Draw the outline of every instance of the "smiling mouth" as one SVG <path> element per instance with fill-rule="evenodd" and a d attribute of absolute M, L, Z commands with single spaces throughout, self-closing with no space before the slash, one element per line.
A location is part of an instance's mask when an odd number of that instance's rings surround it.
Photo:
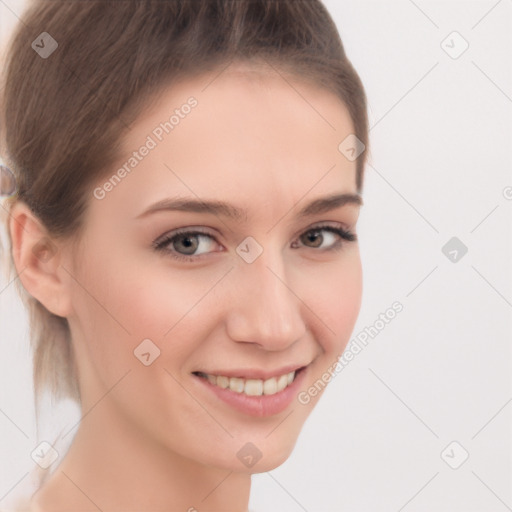
<path fill-rule="evenodd" d="M 251 396 L 273 395 L 282 391 L 292 384 L 296 377 L 305 367 L 298 369 L 298 370 L 264 380 L 260 379 L 247 379 L 236 377 L 230 377 L 219 375 L 207 374 L 203 372 L 193 372 L 193 374 L 201 378 L 205 379 L 213 385 L 225 389 L 229 389 L 234 392 Z"/>

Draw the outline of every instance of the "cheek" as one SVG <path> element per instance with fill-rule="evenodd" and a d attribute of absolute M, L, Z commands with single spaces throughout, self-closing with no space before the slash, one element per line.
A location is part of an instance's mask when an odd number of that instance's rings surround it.
<path fill-rule="evenodd" d="M 313 273 L 303 278 L 306 283 L 303 298 L 317 320 L 311 323 L 317 326 L 316 338 L 325 352 L 336 357 L 343 351 L 349 340 L 359 314 L 362 297 L 362 269 L 359 254 L 356 246 L 345 257 L 330 265 L 321 266 Z"/>
<path fill-rule="evenodd" d="M 192 350 L 199 331 L 204 329 L 206 316 L 201 303 L 210 290 L 224 273 L 223 269 L 191 272 L 179 271 L 160 261 L 153 261 L 151 265 L 142 264 L 125 256 L 111 254 L 108 259 L 88 258 L 86 265 L 81 266 L 73 291 L 73 302 L 83 337 L 86 341 L 90 355 L 101 367 L 123 366 L 134 361 L 133 351 L 144 339 L 149 338 L 157 345 L 178 356 L 183 352 Z M 185 326 L 188 333 L 183 343 L 179 343 L 179 336 Z M 209 316 L 213 318 L 213 309 Z M 198 318 L 198 311 L 203 312 Z"/>

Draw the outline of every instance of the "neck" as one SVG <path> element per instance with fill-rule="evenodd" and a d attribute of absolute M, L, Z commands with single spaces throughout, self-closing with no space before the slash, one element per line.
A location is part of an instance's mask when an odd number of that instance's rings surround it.
<path fill-rule="evenodd" d="M 174 452 L 150 438 L 127 421 L 112 415 L 99 403 L 92 416 L 84 416 L 69 451 L 48 481 L 33 497 L 33 510 L 37 512 L 77 510 L 112 512 L 122 510 L 152 510 L 192 512 L 211 512 L 221 510 L 225 512 L 247 512 L 250 489 L 250 475 L 204 465 Z"/>

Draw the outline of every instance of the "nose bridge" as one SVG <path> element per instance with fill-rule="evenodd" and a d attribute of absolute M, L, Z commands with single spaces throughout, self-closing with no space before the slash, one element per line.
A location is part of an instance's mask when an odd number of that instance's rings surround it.
<path fill-rule="evenodd" d="M 305 327 L 301 314 L 301 301 L 292 291 L 293 283 L 288 282 L 286 270 L 282 255 L 279 251 L 272 251 L 266 248 L 259 257 L 251 263 L 240 261 L 234 277 L 237 281 L 236 294 L 228 324 L 229 334 L 233 340 L 256 343 L 270 350 L 281 350 L 293 343 L 303 335 Z"/>

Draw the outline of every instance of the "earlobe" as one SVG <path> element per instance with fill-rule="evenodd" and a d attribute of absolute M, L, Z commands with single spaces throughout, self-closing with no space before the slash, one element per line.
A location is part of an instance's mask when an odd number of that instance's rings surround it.
<path fill-rule="evenodd" d="M 35 298 L 53 314 L 64 317 L 69 316 L 69 296 L 66 283 L 62 278 L 62 273 L 59 269 L 63 255 L 58 243 L 53 239 L 43 224 L 33 213 L 25 203 L 18 201 L 12 205 L 10 212 L 9 227 L 12 243 L 12 255 L 18 276 L 27 292 Z"/>

